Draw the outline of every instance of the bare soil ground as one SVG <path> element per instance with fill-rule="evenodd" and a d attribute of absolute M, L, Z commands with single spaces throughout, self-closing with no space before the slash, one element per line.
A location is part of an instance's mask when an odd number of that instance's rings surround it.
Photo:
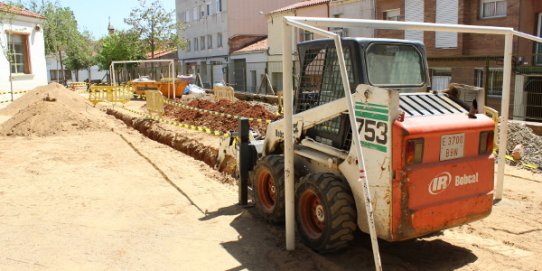
<path fill-rule="evenodd" d="M 284 227 L 265 224 L 251 210 L 237 206 L 237 193 L 231 179 L 206 164 L 169 147 L 154 141 L 129 128 L 122 122 L 99 111 L 93 111 L 84 119 L 98 120 L 102 127 L 94 130 L 74 130 L 46 137 L 0 137 L 0 270 L 303 270 L 367 270 L 373 267 L 370 242 L 366 235 L 359 233 L 353 245 L 343 252 L 327 255 L 318 255 L 297 242 L 297 250 L 290 252 L 284 251 Z M 380 242 L 384 270 L 540 270 L 542 263 L 542 176 L 513 167 L 507 167 L 504 200 L 494 206 L 493 213 L 486 219 L 446 231 L 434 236 L 407 242 L 393 243 Z M 215 145 L 216 139 L 209 136 L 183 131 L 189 139 Z M 128 105 L 136 108 L 142 105 L 136 103 Z M 0 122 L 8 118 L 2 116 Z"/>

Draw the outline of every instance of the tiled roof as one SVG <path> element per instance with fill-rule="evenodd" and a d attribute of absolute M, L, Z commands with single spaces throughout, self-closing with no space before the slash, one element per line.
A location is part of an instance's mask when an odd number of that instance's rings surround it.
<path fill-rule="evenodd" d="M 44 19 L 44 18 L 46 18 L 39 14 L 26 9 L 15 6 L 11 6 L 11 7 L 4 3 L 0 2 L 0 11 L 9 13 L 22 16 Z"/>
<path fill-rule="evenodd" d="M 263 51 L 267 50 L 268 46 L 268 39 L 266 38 L 251 44 L 238 50 L 233 52 L 233 54 L 237 54 L 248 53 L 252 52 Z"/>
<path fill-rule="evenodd" d="M 270 14 L 287 11 L 316 5 L 328 3 L 330 1 L 328 0 L 307 0 L 283 7 L 279 9 L 272 11 L 268 14 Z"/>

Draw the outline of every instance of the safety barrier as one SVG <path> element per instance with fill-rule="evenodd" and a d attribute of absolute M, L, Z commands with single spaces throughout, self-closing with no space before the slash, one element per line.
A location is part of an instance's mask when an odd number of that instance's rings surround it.
<path fill-rule="evenodd" d="M 88 84 L 84 82 L 72 82 L 68 84 L 68 88 L 73 91 L 78 93 L 82 93 L 86 92 L 88 88 Z"/>
<path fill-rule="evenodd" d="M 222 99 L 226 99 L 232 101 L 234 100 L 234 90 L 232 87 L 222 86 L 214 86 L 213 89 L 215 101 L 221 100 Z"/>
<path fill-rule="evenodd" d="M 485 106 L 484 111 L 485 115 L 491 118 L 492 118 L 495 123 L 494 134 L 494 149 L 497 149 L 498 147 L 498 133 L 499 115 L 498 111 L 490 107 Z"/>
<path fill-rule="evenodd" d="M 95 105 L 100 102 L 114 102 L 127 103 L 132 98 L 133 94 L 129 87 L 115 86 L 116 87 L 108 86 L 98 86 L 94 85 L 90 87 L 89 97 L 89 101 Z"/>
<path fill-rule="evenodd" d="M 205 127 L 186 124 L 166 119 L 165 119 L 161 117 L 154 116 L 138 111 L 134 110 L 124 107 L 122 107 L 122 109 L 141 116 L 158 121 L 161 123 L 163 123 L 177 127 L 187 129 L 198 132 L 205 133 L 211 135 L 227 138 L 230 137 L 230 133 L 225 133 L 220 131 Z"/>
<path fill-rule="evenodd" d="M 149 112 L 149 114 L 156 114 L 160 116 L 164 115 L 164 98 L 161 92 L 157 90 L 148 90 L 146 91 L 145 92 L 145 98 L 147 103 L 146 107 Z"/>
<path fill-rule="evenodd" d="M 166 104 L 195 111 L 211 114 L 227 118 L 238 119 L 242 118 L 246 118 L 250 121 L 256 121 L 262 123 L 270 123 L 273 121 L 272 120 L 256 118 L 252 118 L 240 116 L 238 115 L 228 114 L 220 112 L 202 109 L 195 107 L 188 106 L 180 103 L 175 102 L 170 100 L 166 100 Z"/>

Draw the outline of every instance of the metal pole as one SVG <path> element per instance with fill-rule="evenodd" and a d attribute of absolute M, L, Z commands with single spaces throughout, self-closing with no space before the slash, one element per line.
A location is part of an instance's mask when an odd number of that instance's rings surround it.
<path fill-rule="evenodd" d="M 503 89 L 501 104 L 501 116 L 502 118 L 500 126 L 499 147 L 498 168 L 498 172 L 495 190 L 495 200 L 501 200 L 503 196 L 503 191 L 504 175 L 506 159 L 506 150 L 508 134 L 509 102 L 510 104 L 510 91 L 512 67 L 513 41 L 514 33 L 509 33 L 505 35 L 504 63 L 503 76 L 503 84 L 502 91 Z"/>
<path fill-rule="evenodd" d="M 249 168 L 250 161 L 249 134 L 249 120 L 246 118 L 240 118 L 239 122 L 240 138 L 239 163 L 240 182 L 239 187 L 239 205 L 244 206 L 248 206 L 248 190 Z"/>
<path fill-rule="evenodd" d="M 288 25 L 286 20 L 284 18 L 282 33 L 283 42 L 282 46 L 283 52 L 283 88 L 285 125 L 284 138 L 285 180 L 285 215 L 286 237 L 286 250 L 295 250 L 295 229 L 294 174 L 293 120 L 293 91 L 292 68 L 292 27 Z"/>
<path fill-rule="evenodd" d="M 177 81 L 176 79 L 177 77 L 175 61 L 173 59 L 171 63 L 172 67 L 172 71 L 173 85 L 174 93 L 173 98 L 175 101 L 176 97 L 176 88 L 177 90 L 176 81 Z"/>
<path fill-rule="evenodd" d="M 345 96 L 347 100 L 349 111 L 349 116 L 352 132 L 352 140 L 355 144 L 356 153 L 358 158 L 358 165 L 360 173 L 359 180 L 363 188 L 363 192 L 365 207 L 371 241 L 375 265 L 375 269 L 378 271 L 382 270 L 381 260 L 373 212 L 372 204 L 372 200 L 369 187 L 369 180 L 367 175 L 364 161 L 365 161 L 362 148 L 360 143 L 361 141 L 358 129 L 354 109 L 354 104 L 352 98 L 344 56 L 340 36 L 335 34 L 334 38 L 340 69 Z"/>

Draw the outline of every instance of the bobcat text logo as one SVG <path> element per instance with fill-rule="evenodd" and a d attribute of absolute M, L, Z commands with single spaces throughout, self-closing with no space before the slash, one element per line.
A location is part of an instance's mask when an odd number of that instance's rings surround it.
<path fill-rule="evenodd" d="M 442 172 L 432 179 L 432 180 L 429 185 L 429 193 L 433 195 L 439 194 L 446 190 L 449 186 L 451 182 L 452 178 L 451 174 L 448 172 Z"/>
<path fill-rule="evenodd" d="M 452 175 L 448 172 L 442 172 L 433 178 L 429 185 L 428 190 L 430 194 L 435 195 L 439 194 L 443 192 L 452 184 L 452 180 L 454 180 L 455 187 L 458 187 L 478 183 L 479 179 L 479 173 L 475 173 L 471 175 L 464 174 L 459 176 L 455 176 L 455 178 L 452 178 Z"/>

